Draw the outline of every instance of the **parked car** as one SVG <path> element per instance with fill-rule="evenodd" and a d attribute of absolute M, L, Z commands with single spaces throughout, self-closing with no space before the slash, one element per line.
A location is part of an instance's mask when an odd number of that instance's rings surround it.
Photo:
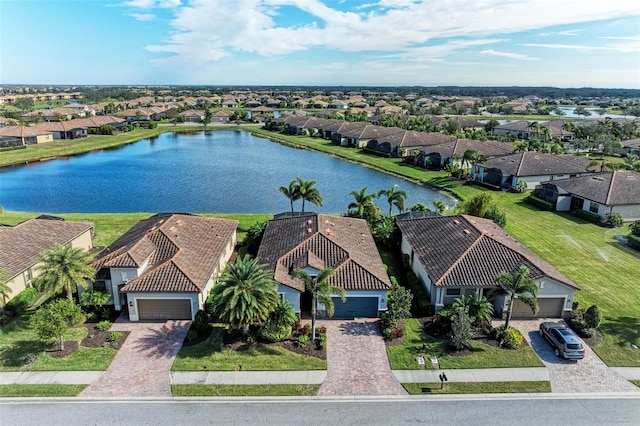
<path fill-rule="evenodd" d="M 539 328 L 539 334 L 544 337 L 554 348 L 555 355 L 559 357 L 561 356 L 566 359 L 580 359 L 584 358 L 585 350 L 583 345 L 580 339 L 573 331 L 563 324 L 550 322 L 543 322 Z"/>

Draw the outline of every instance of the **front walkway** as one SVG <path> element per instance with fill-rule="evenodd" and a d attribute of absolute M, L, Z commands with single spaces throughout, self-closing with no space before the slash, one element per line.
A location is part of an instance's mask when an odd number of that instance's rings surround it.
<path fill-rule="evenodd" d="M 510 325 L 520 331 L 541 359 L 549 371 L 550 380 L 552 392 L 556 393 L 609 392 L 638 392 L 640 389 L 605 364 L 593 351 L 589 346 L 585 343 L 585 357 L 581 360 L 568 360 L 556 357 L 552 347 L 544 338 L 538 334 L 539 324 L 546 321 L 558 322 L 558 319 L 537 319 L 535 320 L 512 320 Z"/>
<path fill-rule="evenodd" d="M 83 391 L 79 396 L 86 397 L 100 397 L 104 396 L 117 397 L 168 397 L 172 395 L 170 373 L 173 362 L 182 344 L 190 325 L 190 321 L 142 322 L 130 322 L 126 320 L 120 319 L 109 330 L 114 331 L 129 331 L 130 333 L 125 342 L 118 352 L 107 371 Z"/>
<path fill-rule="evenodd" d="M 357 319 L 355 320 L 333 320 L 317 322 L 317 325 L 324 324 L 327 329 L 327 359 L 328 365 L 327 376 L 320 388 L 318 395 L 323 396 L 383 395 L 405 395 L 406 391 L 391 372 L 383 339 L 380 330 L 378 319 Z"/>

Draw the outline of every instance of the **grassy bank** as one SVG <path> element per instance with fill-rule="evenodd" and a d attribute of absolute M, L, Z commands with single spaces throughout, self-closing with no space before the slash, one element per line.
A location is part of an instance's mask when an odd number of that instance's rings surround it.
<path fill-rule="evenodd" d="M 414 395 L 443 394 L 471 394 L 494 393 L 546 393 L 551 392 L 550 382 L 546 381 L 531 381 L 529 382 L 452 382 L 446 383 L 442 389 L 440 389 L 440 383 L 404 383 L 402 384 L 409 394 Z"/>
<path fill-rule="evenodd" d="M 315 396 L 321 385 L 299 385 L 281 384 L 279 385 L 173 385 L 172 390 L 173 396 Z"/>

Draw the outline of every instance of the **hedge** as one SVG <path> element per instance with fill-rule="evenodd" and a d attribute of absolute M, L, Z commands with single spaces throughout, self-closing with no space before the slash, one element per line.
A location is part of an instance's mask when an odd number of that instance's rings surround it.
<path fill-rule="evenodd" d="M 546 201 L 531 194 L 524 200 L 528 203 L 547 211 L 554 211 L 554 204 Z"/>
<path fill-rule="evenodd" d="M 30 303 L 34 301 L 37 295 L 36 289 L 31 287 L 26 289 L 19 293 L 6 304 L 2 313 L 2 318 L 0 318 L 0 324 L 3 325 L 7 322 L 12 318 L 18 316 L 24 312 Z"/>
<path fill-rule="evenodd" d="M 487 182 L 475 180 L 470 180 L 466 183 L 473 185 L 496 191 L 500 191 L 503 189 L 498 185 L 492 184 Z"/>
<path fill-rule="evenodd" d="M 601 221 L 601 217 L 598 214 L 583 210 L 575 210 L 573 213 L 574 216 L 581 218 L 588 221 L 589 222 L 597 224 Z"/>
<path fill-rule="evenodd" d="M 638 237 L 632 234 L 627 235 L 629 247 L 630 246 L 635 249 L 640 251 L 640 237 Z"/>

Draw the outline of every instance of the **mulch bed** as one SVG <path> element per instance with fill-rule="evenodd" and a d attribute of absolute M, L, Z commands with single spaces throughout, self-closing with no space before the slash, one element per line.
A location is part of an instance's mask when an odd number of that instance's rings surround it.
<path fill-rule="evenodd" d="M 76 351 L 79 347 L 79 343 L 75 341 L 64 342 L 64 350 L 60 350 L 60 344 L 56 343 L 45 350 L 46 354 L 54 358 L 62 358 Z"/>
<path fill-rule="evenodd" d="M 592 347 L 602 342 L 603 338 L 603 335 L 601 331 L 597 329 L 594 329 L 594 334 L 592 337 L 586 338 L 582 338 L 582 340 L 586 343 L 591 347 Z"/>
<path fill-rule="evenodd" d="M 88 334 L 81 342 L 71 341 L 65 341 L 64 346 L 64 350 L 60 350 L 60 343 L 55 343 L 45 350 L 48 355 L 54 358 L 62 358 L 78 350 L 80 346 L 87 347 L 109 347 L 116 350 L 120 349 L 129 334 L 128 330 L 121 332 L 123 336 L 111 343 L 107 340 L 111 332 L 109 331 L 101 331 L 97 330 L 96 325 L 91 323 L 87 323 L 77 326 L 80 327 L 84 327 L 88 329 Z"/>
<path fill-rule="evenodd" d="M 312 356 L 323 360 L 327 359 L 326 349 L 317 349 L 316 344 L 310 341 L 303 347 L 298 346 L 296 339 L 287 339 L 283 341 L 273 343 L 259 342 L 249 344 L 242 340 L 241 336 L 234 336 L 230 339 L 227 335 L 223 347 L 225 350 L 240 351 L 260 348 L 277 347 L 281 347 L 290 351 L 301 355 Z"/>

